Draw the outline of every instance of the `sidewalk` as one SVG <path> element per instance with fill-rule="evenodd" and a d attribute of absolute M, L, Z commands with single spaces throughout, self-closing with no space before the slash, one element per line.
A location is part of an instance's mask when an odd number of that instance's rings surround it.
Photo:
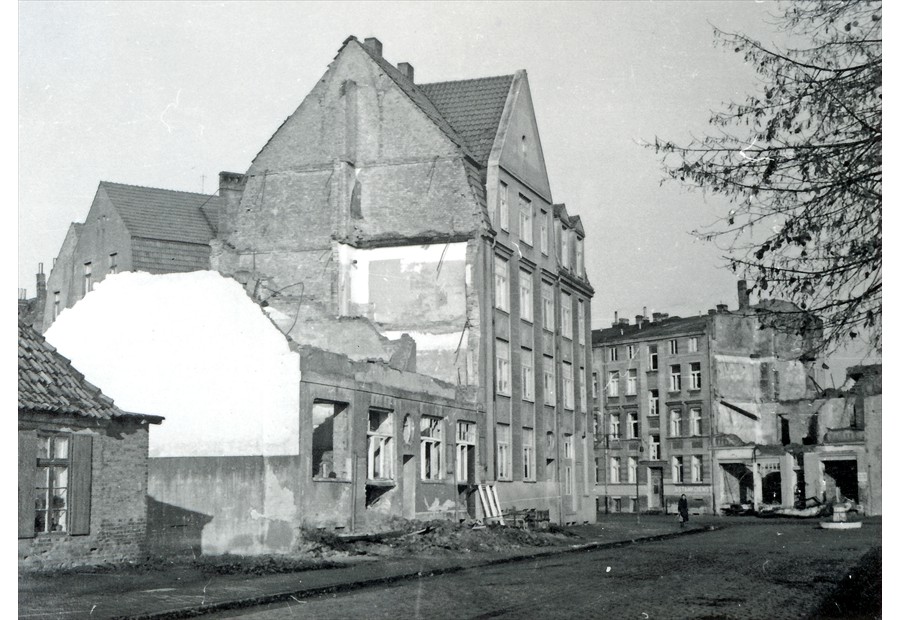
<path fill-rule="evenodd" d="M 575 552 L 603 546 L 615 546 L 707 531 L 707 523 L 700 518 L 681 531 L 671 516 L 642 516 L 639 523 L 634 515 L 609 515 L 602 523 L 565 528 L 578 535 L 571 544 L 548 547 L 522 547 L 499 553 L 454 553 L 442 556 L 391 558 L 373 558 L 366 556 L 351 556 L 338 561 L 345 566 L 270 575 L 209 575 L 192 566 L 150 571 L 86 572 L 19 576 L 19 617 L 32 619 L 165 618 L 191 617 L 206 613 L 354 589 L 427 575 L 439 574 L 542 556 Z M 715 527 L 721 527 L 721 521 L 715 518 Z"/>

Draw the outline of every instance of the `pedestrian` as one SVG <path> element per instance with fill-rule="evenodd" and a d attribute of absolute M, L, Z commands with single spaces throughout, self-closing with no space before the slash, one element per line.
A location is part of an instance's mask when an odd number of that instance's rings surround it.
<path fill-rule="evenodd" d="M 688 501 L 686 495 L 682 494 L 678 502 L 678 510 L 680 525 L 681 528 L 684 528 L 685 524 L 689 518 L 688 505 Z"/>

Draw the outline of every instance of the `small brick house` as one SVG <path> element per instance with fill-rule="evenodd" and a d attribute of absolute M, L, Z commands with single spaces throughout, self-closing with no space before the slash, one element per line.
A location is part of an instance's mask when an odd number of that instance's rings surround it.
<path fill-rule="evenodd" d="M 146 534 L 148 445 L 149 425 L 161 423 L 162 417 L 122 412 L 36 332 L 20 320 L 18 342 L 18 553 L 20 568 L 40 568 L 128 561 L 138 558 L 144 551 Z"/>

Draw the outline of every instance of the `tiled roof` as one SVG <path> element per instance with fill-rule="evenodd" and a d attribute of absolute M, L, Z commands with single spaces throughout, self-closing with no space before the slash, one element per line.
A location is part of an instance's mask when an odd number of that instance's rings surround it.
<path fill-rule="evenodd" d="M 466 80 L 421 84 L 417 86 L 428 98 L 440 113 L 462 138 L 478 163 L 482 166 L 486 165 L 497 133 L 500 120 L 514 76 L 505 75 L 501 76 Z"/>
<path fill-rule="evenodd" d="M 18 324 L 18 409 L 23 411 L 107 419 L 114 417 L 140 417 L 155 423 L 162 421 L 161 417 L 127 413 L 117 408 L 112 400 L 91 384 L 72 366 L 69 360 L 57 352 L 41 335 L 20 320 Z"/>
<path fill-rule="evenodd" d="M 597 345 L 668 337 L 691 333 L 700 333 L 706 329 L 708 319 L 707 316 L 697 316 L 695 317 L 672 317 L 652 322 L 645 320 L 641 326 L 632 324 L 592 330 L 592 344 Z"/>
<path fill-rule="evenodd" d="M 210 195 L 113 183 L 103 181 L 100 185 L 124 221 L 132 236 L 145 238 L 188 243 L 207 244 L 215 235 L 215 230 L 204 210 L 224 208 L 224 200 L 219 197 Z"/>

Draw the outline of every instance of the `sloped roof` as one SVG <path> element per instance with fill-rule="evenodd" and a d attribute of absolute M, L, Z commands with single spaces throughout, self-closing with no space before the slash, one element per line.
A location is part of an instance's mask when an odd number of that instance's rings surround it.
<path fill-rule="evenodd" d="M 89 383 L 71 364 L 69 360 L 60 354 L 35 330 L 19 319 L 18 326 L 18 409 L 22 411 L 106 419 L 125 416 L 143 418 L 156 424 L 162 421 L 161 417 L 124 412 L 116 407 L 113 400 L 103 394 L 100 389 Z"/>
<path fill-rule="evenodd" d="M 485 167 L 491 151 L 513 79 L 513 75 L 500 76 L 424 84 L 417 85 L 444 118 L 462 138 L 478 163 Z"/>
<path fill-rule="evenodd" d="M 147 187 L 127 185 L 102 181 L 100 186 L 123 219 L 132 236 L 146 238 L 187 243 L 206 244 L 215 236 L 215 230 L 204 210 L 210 213 L 224 207 L 224 200 L 218 196 Z"/>
<path fill-rule="evenodd" d="M 705 330 L 708 322 L 707 316 L 688 317 L 684 318 L 675 316 L 653 322 L 645 321 L 640 326 L 632 324 L 592 330 L 592 344 L 597 345 L 667 337 L 690 333 L 699 333 Z"/>

